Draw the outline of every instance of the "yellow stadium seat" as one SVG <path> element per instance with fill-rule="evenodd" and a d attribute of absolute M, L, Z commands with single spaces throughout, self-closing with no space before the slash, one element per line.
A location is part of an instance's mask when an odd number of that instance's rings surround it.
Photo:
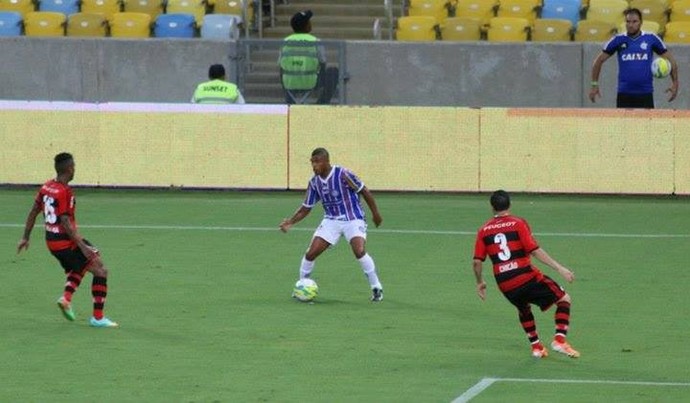
<path fill-rule="evenodd" d="M 686 21 L 690 21 L 690 0 L 677 0 L 672 3 L 669 16 L 670 22 Z"/>
<path fill-rule="evenodd" d="M 487 32 L 487 40 L 491 42 L 522 42 L 527 41 L 530 30 L 530 24 L 528 20 L 524 18 L 504 17 L 495 17 L 490 20 Z"/>
<path fill-rule="evenodd" d="M 675 22 L 668 22 L 665 27 L 664 42 L 671 43 L 690 44 L 690 21 L 679 21 Z"/>
<path fill-rule="evenodd" d="M 82 0 L 81 12 L 87 13 L 91 13 L 102 14 L 109 21 L 111 21 L 114 14 L 120 12 L 122 7 L 121 0 Z"/>
<path fill-rule="evenodd" d="M 625 21 L 624 12 L 629 6 L 626 0 L 591 0 L 586 14 L 586 19 L 592 21 L 598 21 L 611 23 L 616 26 Z"/>
<path fill-rule="evenodd" d="M 105 37 L 107 34 L 107 30 L 108 26 L 105 18 L 102 14 L 80 13 L 69 15 L 67 23 L 67 36 L 78 37 Z"/>
<path fill-rule="evenodd" d="M 668 20 L 668 13 L 669 11 L 664 0 L 630 0 L 630 8 L 637 8 L 641 11 L 643 22 L 650 21 L 656 22 L 663 27 Z"/>
<path fill-rule="evenodd" d="M 26 14 L 35 10 L 35 4 L 33 0 L 0 0 L 0 11 L 18 12 L 23 16 L 27 15 Z"/>
<path fill-rule="evenodd" d="M 616 27 L 613 23 L 598 21 L 582 20 L 578 23 L 573 40 L 580 42 L 601 42 L 609 40 L 617 31 Z"/>
<path fill-rule="evenodd" d="M 170 14 L 181 13 L 194 15 L 197 26 L 201 26 L 203 23 L 203 18 L 206 12 L 207 0 L 167 0 L 166 5 L 166 13 Z"/>
<path fill-rule="evenodd" d="M 455 16 L 457 17 L 474 18 L 479 20 L 482 25 L 487 25 L 491 18 L 495 17 L 496 11 L 498 7 L 498 0 L 459 0 L 455 8 Z"/>
<path fill-rule="evenodd" d="M 409 16 L 432 16 L 442 25 L 448 16 L 449 3 L 445 0 L 410 0 L 410 4 L 408 10 Z"/>
<path fill-rule="evenodd" d="M 537 14 L 541 6 L 541 0 L 500 0 L 496 15 L 498 17 L 502 17 L 525 18 L 532 24 L 537 17 Z"/>
<path fill-rule="evenodd" d="M 570 41 L 572 40 L 573 28 L 571 20 L 559 19 L 537 19 L 534 23 L 531 40 L 537 42 L 559 42 Z"/>
<path fill-rule="evenodd" d="M 481 24 L 479 19 L 459 17 L 450 17 L 446 19 L 445 23 L 441 29 L 441 36 L 442 40 L 451 41 L 476 41 L 481 39 Z"/>
<path fill-rule="evenodd" d="M 65 14 L 56 12 L 29 12 L 24 17 L 25 36 L 55 37 L 64 36 L 65 32 L 66 18 Z"/>
<path fill-rule="evenodd" d="M 151 16 L 144 13 L 123 12 L 114 14 L 110 23 L 110 32 L 112 37 L 127 38 L 146 38 L 150 37 L 151 31 Z"/>
<path fill-rule="evenodd" d="M 653 21 L 651 21 L 643 20 L 641 28 L 642 31 L 647 32 L 658 34 L 662 33 L 661 32 L 661 27 L 657 22 Z M 627 31 L 627 28 L 625 23 L 621 23 L 617 31 L 623 33 Z"/>
<path fill-rule="evenodd" d="M 398 26 L 396 32 L 396 39 L 402 41 L 432 41 L 436 40 L 436 31 L 438 26 L 438 22 L 434 17 L 428 16 L 408 16 L 398 18 Z"/>
<path fill-rule="evenodd" d="M 123 7 L 125 12 L 131 12 L 144 13 L 150 15 L 152 20 L 156 20 L 154 19 L 163 12 L 164 8 L 164 4 L 162 0 L 124 0 Z"/>

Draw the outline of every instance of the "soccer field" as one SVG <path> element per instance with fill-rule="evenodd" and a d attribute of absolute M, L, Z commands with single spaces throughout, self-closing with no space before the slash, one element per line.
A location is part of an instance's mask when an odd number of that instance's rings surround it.
<path fill-rule="evenodd" d="M 609 197 L 514 195 L 512 213 L 527 218 L 542 248 L 575 272 L 577 280 L 569 285 L 543 264 L 540 268 L 567 288 L 573 299 L 569 342 L 583 354 L 579 360 L 554 354 L 542 360 L 533 359 L 513 307 L 500 295 L 485 263 L 489 293 L 484 303 L 476 295 L 471 263 L 475 231 L 491 215 L 487 195 L 403 194 L 375 193 L 384 221 L 382 228 L 369 228 L 368 250 L 376 262 L 386 295 L 381 303 L 371 303 L 367 281 L 344 240 L 317 260 L 314 276 L 321 290 L 315 304 L 300 303 L 290 298 L 300 259 L 323 212 L 320 207 L 285 235 L 277 229 L 279 223 L 302 203 L 301 192 L 225 192 L 77 190 L 79 231 L 100 248 L 110 272 L 106 314 L 122 326 L 118 329 L 96 329 L 88 327 L 91 305 L 89 274 L 73 299 L 78 321 L 66 322 L 55 305 L 65 280 L 61 269 L 45 248 L 42 227 L 35 227 L 29 252 L 16 256 L 16 246 L 35 191 L 1 189 L 0 238 L 5 247 L 0 274 L 0 360 L 0 402 L 455 402 L 677 402 L 690 400 L 690 323 L 690 270 L 685 259 L 690 249 L 690 200 L 682 198 Z M 550 341 L 553 334 L 553 309 L 544 314 L 534 310 L 542 341 Z"/>

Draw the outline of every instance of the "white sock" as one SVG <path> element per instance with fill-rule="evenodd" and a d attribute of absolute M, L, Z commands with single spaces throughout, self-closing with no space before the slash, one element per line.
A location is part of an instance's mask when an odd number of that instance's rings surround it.
<path fill-rule="evenodd" d="M 367 278 L 370 285 L 372 289 L 377 288 L 382 289 L 382 286 L 377 275 L 374 260 L 366 253 L 362 258 L 358 259 L 364 273 Z"/>
<path fill-rule="evenodd" d="M 309 278 L 314 266 L 314 261 L 309 261 L 304 257 L 303 257 L 301 262 L 300 273 L 300 279 L 307 278 Z"/>

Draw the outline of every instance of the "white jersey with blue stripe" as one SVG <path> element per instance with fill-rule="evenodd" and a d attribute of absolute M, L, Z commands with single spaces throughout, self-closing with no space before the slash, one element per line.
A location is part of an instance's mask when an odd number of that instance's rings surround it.
<path fill-rule="evenodd" d="M 359 192 L 364 188 L 364 184 L 354 173 L 347 169 L 339 166 L 332 166 L 331 172 L 325 179 L 315 174 L 310 180 L 307 189 L 306 197 L 303 203 L 303 207 L 312 208 L 317 202 L 321 201 L 324 209 L 324 218 L 346 221 L 361 219 L 365 219 L 365 212 L 359 200 Z"/>

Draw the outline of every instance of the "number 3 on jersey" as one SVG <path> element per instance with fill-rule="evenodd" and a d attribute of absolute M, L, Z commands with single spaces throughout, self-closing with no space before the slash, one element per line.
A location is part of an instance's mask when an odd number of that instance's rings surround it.
<path fill-rule="evenodd" d="M 501 261 L 508 261 L 511 257 L 511 252 L 508 246 L 507 236 L 503 233 L 499 233 L 494 236 L 494 243 L 498 245 L 501 251 L 497 255 Z"/>
<path fill-rule="evenodd" d="M 55 213 L 55 209 L 54 202 L 55 204 L 55 199 L 46 195 L 43 196 L 44 212 L 45 222 L 48 224 L 55 224 L 57 221 L 57 217 Z"/>

